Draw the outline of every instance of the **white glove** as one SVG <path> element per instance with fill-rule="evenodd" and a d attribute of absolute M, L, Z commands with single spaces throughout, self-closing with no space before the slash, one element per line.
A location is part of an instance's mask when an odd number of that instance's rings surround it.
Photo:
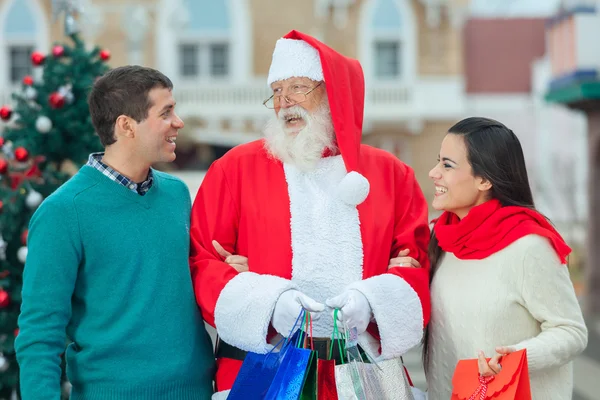
<path fill-rule="evenodd" d="M 311 314 L 312 321 L 318 319 L 318 314 L 324 310 L 325 306 L 300 292 L 300 291 L 291 289 L 282 293 L 276 303 L 271 322 L 276 331 L 285 337 L 289 335 L 297 320 L 300 313 L 303 308 Z M 301 321 L 299 321 L 296 328 L 300 327 Z"/>
<path fill-rule="evenodd" d="M 326 301 L 326 305 L 331 308 L 340 310 L 337 315 L 338 321 L 338 329 L 343 330 L 347 327 L 357 329 L 358 334 L 365 332 L 373 316 L 372 310 L 367 298 L 359 291 L 354 289 L 350 289 L 337 296 Z"/>

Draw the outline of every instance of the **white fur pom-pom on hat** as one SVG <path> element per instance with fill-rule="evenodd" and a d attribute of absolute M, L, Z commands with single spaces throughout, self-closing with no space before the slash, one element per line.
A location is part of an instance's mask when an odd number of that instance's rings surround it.
<path fill-rule="evenodd" d="M 316 49 L 303 40 L 281 38 L 276 43 L 268 76 L 267 82 L 269 86 L 274 82 L 287 79 L 294 77 L 305 77 L 316 81 L 320 81 L 324 80 L 322 66 L 319 53 Z"/>
<path fill-rule="evenodd" d="M 370 189 L 369 181 L 361 174 L 355 171 L 348 172 L 337 186 L 337 197 L 349 205 L 356 206 L 362 203 L 368 196 Z"/>

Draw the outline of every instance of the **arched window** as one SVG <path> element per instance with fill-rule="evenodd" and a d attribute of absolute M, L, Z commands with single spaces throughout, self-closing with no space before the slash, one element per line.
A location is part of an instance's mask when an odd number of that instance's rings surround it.
<path fill-rule="evenodd" d="M 231 73 L 231 25 L 228 7 L 225 1 L 203 0 L 187 1 L 188 17 L 187 26 L 179 35 L 178 42 L 179 76 L 183 78 L 225 78 Z"/>
<path fill-rule="evenodd" d="M 360 25 L 361 35 L 361 42 L 359 46 L 360 56 L 368 79 L 377 81 L 408 80 L 414 75 L 416 60 L 415 24 L 409 0 L 375 0 L 365 2 L 362 12 Z"/>
<path fill-rule="evenodd" d="M 394 0 L 378 0 L 373 20 L 373 39 L 374 73 L 377 78 L 396 78 L 400 76 L 402 72 L 401 64 L 403 44 L 402 29 L 402 21 Z"/>
<path fill-rule="evenodd" d="M 162 5 L 165 12 L 158 14 L 158 22 L 156 46 L 157 62 L 159 69 L 176 80 L 192 81 L 239 80 L 247 79 L 252 62 L 251 57 L 251 33 L 248 0 L 162 0 Z"/>
<path fill-rule="evenodd" d="M 9 0 L 0 14 L 0 24 L 3 39 L 1 44 L 3 57 L 2 66 L 2 82 L 12 84 L 18 83 L 24 76 L 33 74 L 33 68 L 30 58 L 32 52 L 39 47 L 38 41 L 40 28 L 36 16 L 36 11 L 39 12 L 38 6 L 35 1 L 29 0 Z"/>

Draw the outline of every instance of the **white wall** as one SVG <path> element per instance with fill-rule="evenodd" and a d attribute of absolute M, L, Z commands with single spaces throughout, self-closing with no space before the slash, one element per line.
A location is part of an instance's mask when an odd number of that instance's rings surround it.
<path fill-rule="evenodd" d="M 539 208 L 558 224 L 564 221 L 574 220 L 585 221 L 587 214 L 587 185 L 588 163 L 587 138 L 587 121 L 583 113 L 569 109 L 563 105 L 547 103 L 543 98 L 547 91 L 551 78 L 551 69 L 549 59 L 544 58 L 537 61 L 532 69 L 533 91 L 536 112 L 535 117 L 537 121 L 535 157 L 536 173 L 536 192 L 539 203 Z M 580 231 L 577 236 L 584 235 Z"/>
<path fill-rule="evenodd" d="M 529 177 L 537 207 L 556 224 L 563 235 L 568 236 L 568 240 L 581 241 L 585 233 L 584 224 L 587 213 L 587 123 L 584 115 L 560 105 L 550 104 L 544 100 L 551 77 L 550 64 L 548 58 L 543 58 L 532 65 L 533 88 L 531 93 L 523 94 L 505 94 L 469 96 L 467 100 L 467 114 L 487 117 L 499 120 L 515 132 L 522 145 L 528 170 Z M 579 227 L 571 229 L 576 220 Z"/>
<path fill-rule="evenodd" d="M 577 48 L 576 54 L 577 60 L 577 69 L 593 69 L 600 70 L 600 48 L 597 43 L 600 37 L 600 8 L 595 14 L 587 13 L 579 14 L 575 16 L 575 44 Z"/>

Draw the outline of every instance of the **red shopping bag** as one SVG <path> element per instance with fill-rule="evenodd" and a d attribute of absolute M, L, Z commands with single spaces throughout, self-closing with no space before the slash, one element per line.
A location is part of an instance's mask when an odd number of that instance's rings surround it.
<path fill-rule="evenodd" d="M 317 376 L 318 384 L 318 400 L 325 400 L 336 399 L 338 398 L 335 379 L 335 360 L 324 360 L 318 359 L 318 372 Z"/>
<path fill-rule="evenodd" d="M 337 308 L 334 312 L 334 327 L 331 338 L 329 353 L 326 360 L 319 359 L 318 364 L 318 400 L 324 400 L 337 399 L 338 395 L 335 376 L 335 371 L 336 361 L 333 357 L 334 351 L 334 346 L 338 346 L 340 360 L 343 364 L 344 350 L 342 349 L 346 346 L 342 344 L 342 336 L 338 330 L 337 323 L 337 316 L 338 312 Z"/>
<path fill-rule="evenodd" d="M 460 360 L 457 364 L 454 375 L 452 380 L 453 388 L 451 400 L 531 400 L 530 382 L 529 377 L 526 350 L 522 350 L 502 356 L 502 369 L 500 373 L 492 377 L 485 378 L 479 376 L 478 364 L 478 359 Z"/>

